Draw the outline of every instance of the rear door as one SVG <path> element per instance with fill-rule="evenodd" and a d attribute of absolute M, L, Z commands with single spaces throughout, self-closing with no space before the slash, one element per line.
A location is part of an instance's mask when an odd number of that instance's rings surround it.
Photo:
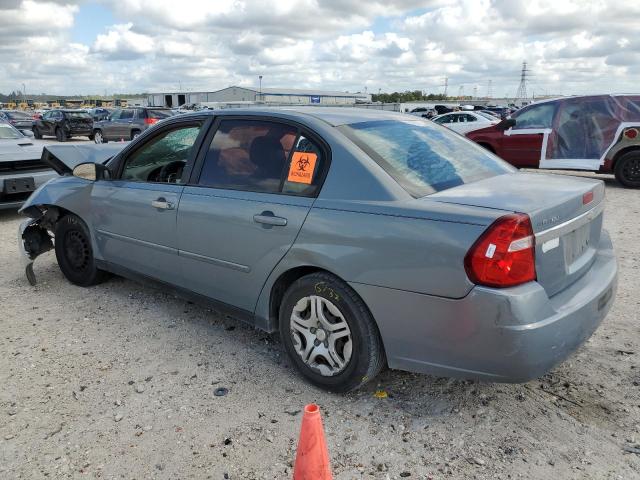
<path fill-rule="evenodd" d="M 120 158 L 114 180 L 96 182 L 92 191 L 93 223 L 99 252 L 106 261 L 121 267 L 173 284 L 181 284 L 177 248 L 176 214 L 182 191 L 184 187 L 182 177 L 184 171 L 193 161 L 203 127 L 204 119 L 168 125 Z"/>
<path fill-rule="evenodd" d="M 269 274 L 292 245 L 314 201 L 328 158 L 328 149 L 311 133 L 295 125 L 261 117 L 223 117 L 217 124 L 208 141 L 209 148 L 204 152 L 188 186 L 184 190 L 178 211 L 178 245 L 185 285 L 188 289 L 253 313 L 260 292 Z"/>
<path fill-rule="evenodd" d="M 112 112 L 101 124 L 103 136 L 106 140 L 113 140 L 115 139 L 120 140 L 116 137 L 117 135 L 118 123 L 116 122 L 120 119 L 121 110 L 119 109 Z"/>
<path fill-rule="evenodd" d="M 529 106 L 517 112 L 512 117 L 516 122 L 515 126 L 504 131 L 498 142 L 499 152 L 497 152 L 502 158 L 517 167 L 538 167 L 546 146 L 547 140 L 551 131 L 553 119 L 556 109 L 557 102 L 547 102 L 536 105 Z"/>

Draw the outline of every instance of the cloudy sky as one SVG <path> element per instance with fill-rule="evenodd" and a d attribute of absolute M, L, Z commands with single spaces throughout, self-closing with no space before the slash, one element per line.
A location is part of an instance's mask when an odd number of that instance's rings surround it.
<path fill-rule="evenodd" d="M 640 2 L 621 0 L 301 0 L 0 0 L 0 93 L 26 88 L 28 93 L 89 94 L 178 90 L 213 90 L 232 85 L 257 85 L 259 75 L 263 75 L 263 86 L 280 87 L 378 92 L 419 89 L 437 93 L 443 91 L 444 76 L 449 77 L 449 92 L 484 95 L 491 79 L 494 97 L 516 94 L 522 60 L 527 60 L 533 75 L 528 89 L 537 95 L 636 91 L 640 72 L 640 38 L 637 34 Z"/>

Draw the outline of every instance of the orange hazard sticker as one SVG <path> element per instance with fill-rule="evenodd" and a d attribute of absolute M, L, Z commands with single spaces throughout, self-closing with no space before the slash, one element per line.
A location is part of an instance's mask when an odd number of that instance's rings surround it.
<path fill-rule="evenodd" d="M 305 152 L 294 152 L 292 158 L 289 172 L 287 180 L 291 182 L 310 184 L 312 183 L 313 174 L 317 159 L 317 155 L 315 153 Z"/>

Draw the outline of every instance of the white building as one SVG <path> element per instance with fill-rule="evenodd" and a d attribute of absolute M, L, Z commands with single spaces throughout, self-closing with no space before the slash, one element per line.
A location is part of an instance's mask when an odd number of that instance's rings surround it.
<path fill-rule="evenodd" d="M 176 108 L 184 104 L 188 105 L 207 102 L 252 102 L 264 104 L 341 105 L 371 102 L 371 95 L 363 93 L 355 93 L 331 91 L 292 89 L 266 88 L 258 89 L 246 87 L 231 86 L 214 92 L 194 92 L 156 93 L 148 95 L 148 105 Z"/>

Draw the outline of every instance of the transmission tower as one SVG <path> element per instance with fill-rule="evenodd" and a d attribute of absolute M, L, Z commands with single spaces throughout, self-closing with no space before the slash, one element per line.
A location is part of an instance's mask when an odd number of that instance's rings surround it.
<path fill-rule="evenodd" d="M 464 95 L 464 85 L 460 85 L 458 93 L 458 97 L 461 99 L 463 99 Z"/>
<path fill-rule="evenodd" d="M 488 80 L 487 91 L 487 99 L 491 99 L 493 96 L 493 90 L 492 79 Z"/>
<path fill-rule="evenodd" d="M 527 90 L 527 81 L 530 76 L 529 72 L 531 71 L 527 67 L 527 63 L 525 60 L 522 65 L 521 78 L 519 86 L 514 101 L 515 104 L 517 100 L 523 101 L 527 101 L 528 97 Z"/>
<path fill-rule="evenodd" d="M 448 77 L 445 76 L 444 79 L 444 85 L 443 83 L 444 89 L 444 95 L 445 99 L 447 97 L 448 83 Z"/>

